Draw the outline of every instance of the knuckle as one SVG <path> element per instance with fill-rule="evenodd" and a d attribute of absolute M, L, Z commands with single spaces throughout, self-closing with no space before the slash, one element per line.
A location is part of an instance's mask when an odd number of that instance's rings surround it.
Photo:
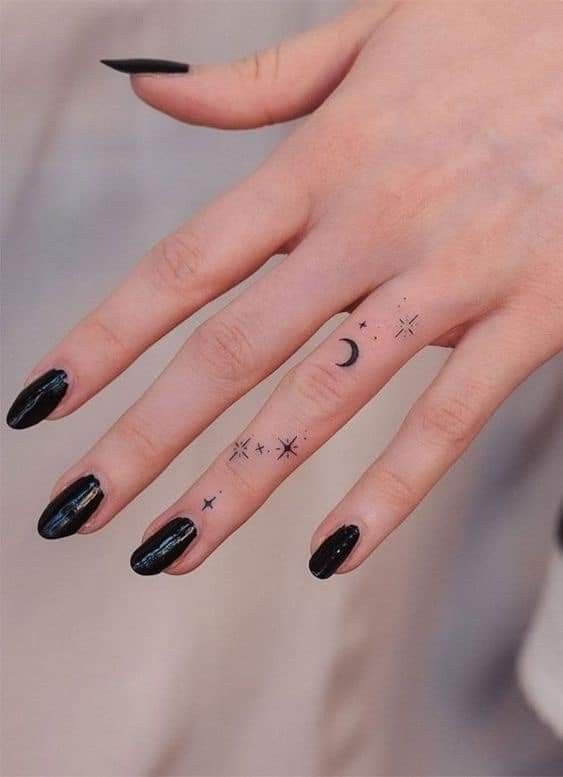
<path fill-rule="evenodd" d="M 284 87 L 279 77 L 282 65 L 282 43 L 271 48 L 255 52 L 252 56 L 239 60 L 234 63 L 235 70 L 244 83 L 252 82 L 253 86 L 258 87 L 261 107 L 263 115 L 262 120 L 264 124 L 272 124 L 278 121 L 275 105 L 277 100 L 272 94 L 272 90 L 275 84 L 277 90 Z"/>
<path fill-rule="evenodd" d="M 159 287 L 171 290 L 175 293 L 185 294 L 187 290 L 193 288 L 195 278 L 199 277 L 204 260 L 204 253 L 200 240 L 191 232 L 184 232 L 183 234 L 177 233 L 169 235 L 160 240 L 152 250 L 157 283 Z"/>
<path fill-rule="evenodd" d="M 249 65 L 250 75 L 251 79 L 257 82 L 263 79 L 264 73 L 264 64 L 265 58 L 263 52 L 258 51 L 251 57 L 249 61 Z"/>
<path fill-rule="evenodd" d="M 252 502 L 259 502 L 260 492 L 257 483 L 251 480 L 247 471 L 243 471 L 244 466 L 238 463 L 232 462 L 227 459 L 225 465 L 228 474 L 233 481 L 240 496 Z"/>
<path fill-rule="evenodd" d="M 476 404 L 475 400 L 470 401 L 459 396 L 451 396 L 428 400 L 421 406 L 421 423 L 424 434 L 429 436 L 433 440 L 455 446 L 462 446 L 468 443 L 478 431 L 481 425 L 481 415 L 476 409 Z"/>
<path fill-rule="evenodd" d="M 130 350 L 130 346 L 125 337 L 116 326 L 104 319 L 102 315 L 96 313 L 89 318 L 87 325 L 89 329 L 91 338 L 101 345 L 105 354 L 111 354 L 111 356 L 119 358 Z"/>
<path fill-rule="evenodd" d="M 117 429 L 120 439 L 125 443 L 128 453 L 132 453 L 134 457 L 144 463 L 152 465 L 161 453 L 161 447 L 158 443 L 157 438 L 149 425 L 137 418 L 125 415 L 121 420 Z"/>
<path fill-rule="evenodd" d="M 417 501 L 413 486 L 409 483 L 405 477 L 385 467 L 379 469 L 375 477 L 374 486 L 378 495 L 392 507 L 402 514 L 410 511 Z"/>
<path fill-rule="evenodd" d="M 255 64 L 254 71 L 256 80 L 261 80 L 269 84 L 271 84 L 279 79 L 281 64 L 281 59 L 282 43 L 278 44 L 268 49 L 257 52 L 254 56 Z"/>
<path fill-rule="evenodd" d="M 249 336 L 242 325 L 231 317 L 218 316 L 203 324 L 194 334 L 194 343 L 199 359 L 204 364 L 208 374 L 215 379 L 231 383 L 245 383 L 252 379 L 256 369 L 255 349 Z"/>
<path fill-rule="evenodd" d="M 234 64 L 236 69 L 242 78 L 255 82 L 270 82 L 276 80 L 279 74 L 281 55 L 281 45 L 279 44 L 271 48 L 254 52 L 252 55 L 236 61 Z"/>
<path fill-rule="evenodd" d="M 309 363 L 305 362 L 289 372 L 282 381 L 289 393 L 294 395 L 297 407 L 302 408 L 309 417 L 326 416 L 341 411 L 346 404 L 346 395 L 340 377 L 328 366 L 318 363 Z"/>
<path fill-rule="evenodd" d="M 262 65 L 263 53 L 257 51 L 251 55 L 235 61 L 233 64 L 234 69 L 245 82 L 247 81 L 256 82 L 260 80 L 262 73 Z"/>
<path fill-rule="evenodd" d="M 271 74 L 272 80 L 278 80 L 280 74 L 282 57 L 282 46 L 284 45 L 280 42 L 271 49 L 271 57 L 272 63 Z"/>
<path fill-rule="evenodd" d="M 560 279 L 550 278 L 547 274 L 543 277 L 548 279 L 548 284 L 543 284 L 541 289 L 532 281 L 527 283 L 527 287 L 524 293 L 520 293 L 510 300 L 507 306 L 508 311 L 513 317 L 513 331 L 517 331 L 521 340 L 533 342 L 535 338 L 529 336 L 534 333 L 540 332 L 546 344 L 552 344 L 553 353 L 557 353 L 563 345 L 563 264 Z"/>

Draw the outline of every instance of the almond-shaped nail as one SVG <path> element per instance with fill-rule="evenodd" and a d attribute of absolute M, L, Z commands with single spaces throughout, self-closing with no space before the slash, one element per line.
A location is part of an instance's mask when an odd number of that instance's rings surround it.
<path fill-rule="evenodd" d="M 158 574 L 165 569 L 182 554 L 195 539 L 197 535 L 197 528 L 191 519 L 183 517 L 177 517 L 168 522 L 142 543 L 132 554 L 130 563 L 133 570 L 137 573 L 145 576 Z"/>
<path fill-rule="evenodd" d="M 26 386 L 15 399 L 7 414 L 6 422 L 12 429 L 22 429 L 30 427 L 45 419 L 58 405 L 66 394 L 68 387 L 68 378 L 66 372 L 61 369 L 51 369 Z"/>
<path fill-rule="evenodd" d="M 104 497 L 104 493 L 97 478 L 93 475 L 87 475 L 78 479 L 69 485 L 54 498 L 43 512 L 38 523 L 38 533 L 46 539 L 57 539 L 75 534 L 95 511 Z"/>
<path fill-rule="evenodd" d="M 312 555 L 309 562 L 309 570 L 314 576 L 320 579 L 325 579 L 331 576 L 345 560 L 349 556 L 360 537 L 360 532 L 358 526 L 354 525 L 343 525 L 326 539 Z"/>
<path fill-rule="evenodd" d="M 119 72 L 131 75 L 137 74 L 141 75 L 162 74 L 177 74 L 188 73 L 190 66 L 185 63 L 158 59 L 142 58 L 134 58 L 130 59 L 101 59 L 101 63 Z"/>

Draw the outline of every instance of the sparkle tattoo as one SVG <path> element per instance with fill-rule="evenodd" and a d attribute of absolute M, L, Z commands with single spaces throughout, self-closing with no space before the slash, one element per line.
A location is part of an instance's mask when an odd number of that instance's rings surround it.
<path fill-rule="evenodd" d="M 404 339 L 413 335 L 414 335 L 416 326 L 417 319 L 419 318 L 418 314 L 411 317 L 409 316 L 404 316 L 399 318 L 399 327 L 398 331 L 394 334 L 395 339 L 399 338 Z"/>
<path fill-rule="evenodd" d="M 277 457 L 277 460 L 280 460 L 284 458 L 288 459 L 292 456 L 297 456 L 296 449 L 298 447 L 296 443 L 297 439 L 297 435 L 290 440 L 287 437 L 286 439 L 278 438 L 281 445 L 276 447 L 276 451 L 281 451 Z"/>
<path fill-rule="evenodd" d="M 243 441 L 239 441 L 235 442 L 233 448 L 229 461 L 235 460 L 248 460 L 249 458 L 247 448 L 251 438 L 250 437 Z"/>

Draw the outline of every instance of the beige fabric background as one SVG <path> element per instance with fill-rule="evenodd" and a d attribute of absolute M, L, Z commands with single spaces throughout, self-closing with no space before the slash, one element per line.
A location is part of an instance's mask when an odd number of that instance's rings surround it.
<path fill-rule="evenodd" d="M 563 544 L 552 553 L 545 585 L 531 625 L 519 655 L 517 669 L 520 685 L 538 714 L 563 742 L 563 609 L 560 604 L 563 591 Z"/>
<path fill-rule="evenodd" d="M 277 375 L 251 393 L 215 424 L 103 533 L 48 544 L 35 534 L 35 524 L 53 482 L 148 385 L 202 317 L 224 303 L 223 299 L 167 338 L 74 417 L 24 432 L 3 432 L 2 647 L 2 768 L 5 775 L 124 777 L 136 775 L 554 775 L 563 773 L 563 751 L 526 705 L 515 685 L 514 659 L 540 587 L 561 489 L 562 430 L 562 360 L 548 363 L 509 400 L 468 453 L 395 536 L 356 574 L 320 583 L 305 571 L 311 530 L 387 442 L 410 405 L 448 355 L 430 348 L 406 367 L 367 409 L 280 489 L 256 517 L 196 573 L 186 578 L 141 579 L 128 570 L 128 557 L 148 521 L 181 493 L 253 414 L 275 384 Z M 36 359 L 113 286 L 149 245 L 262 160 L 289 128 L 233 133 L 186 127 L 150 111 L 131 96 L 125 79 L 97 64 L 100 57 L 154 56 L 198 62 L 236 57 L 333 16 L 344 4 L 318 1 L 144 2 L 20 0 L 2 3 L 4 135 L 3 404 L 5 408 Z"/>

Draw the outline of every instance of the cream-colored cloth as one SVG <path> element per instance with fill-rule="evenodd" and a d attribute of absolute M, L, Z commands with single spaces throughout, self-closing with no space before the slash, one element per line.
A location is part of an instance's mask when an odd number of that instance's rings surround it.
<path fill-rule="evenodd" d="M 527 697 L 542 719 L 563 739 L 563 545 L 554 552 L 550 565 L 545 588 L 531 628 L 524 645 L 518 665 L 519 679 Z"/>
<path fill-rule="evenodd" d="M 396 534 L 357 573 L 320 583 L 306 570 L 310 533 L 392 436 L 409 407 L 448 356 L 446 350 L 428 349 L 404 368 L 368 407 L 290 479 L 255 517 L 192 576 L 142 579 L 129 571 L 128 558 L 148 522 L 184 490 L 260 407 L 281 373 L 254 390 L 208 430 L 112 524 L 96 535 L 45 543 L 34 529 L 53 483 L 150 383 L 198 323 L 225 303 L 223 299 L 174 332 L 74 416 L 22 432 L 3 430 L 2 651 L 2 773 L 7 776 L 96 777 L 374 775 L 562 775 L 562 746 L 526 704 L 516 683 L 514 662 L 537 600 L 551 544 L 552 524 L 560 498 L 563 427 L 561 359 L 546 364 L 508 400 L 469 451 Z M 6 225 L 3 261 L 3 403 L 5 408 L 33 363 L 115 284 L 147 248 L 207 201 L 257 165 L 291 128 L 230 133 L 184 126 L 152 111 L 132 96 L 125 78 L 97 64 L 101 57 L 149 56 L 201 62 L 240 56 L 334 16 L 344 5 L 320 0 L 161 2 L 19 0 L 3 4 L 4 208 Z"/>

